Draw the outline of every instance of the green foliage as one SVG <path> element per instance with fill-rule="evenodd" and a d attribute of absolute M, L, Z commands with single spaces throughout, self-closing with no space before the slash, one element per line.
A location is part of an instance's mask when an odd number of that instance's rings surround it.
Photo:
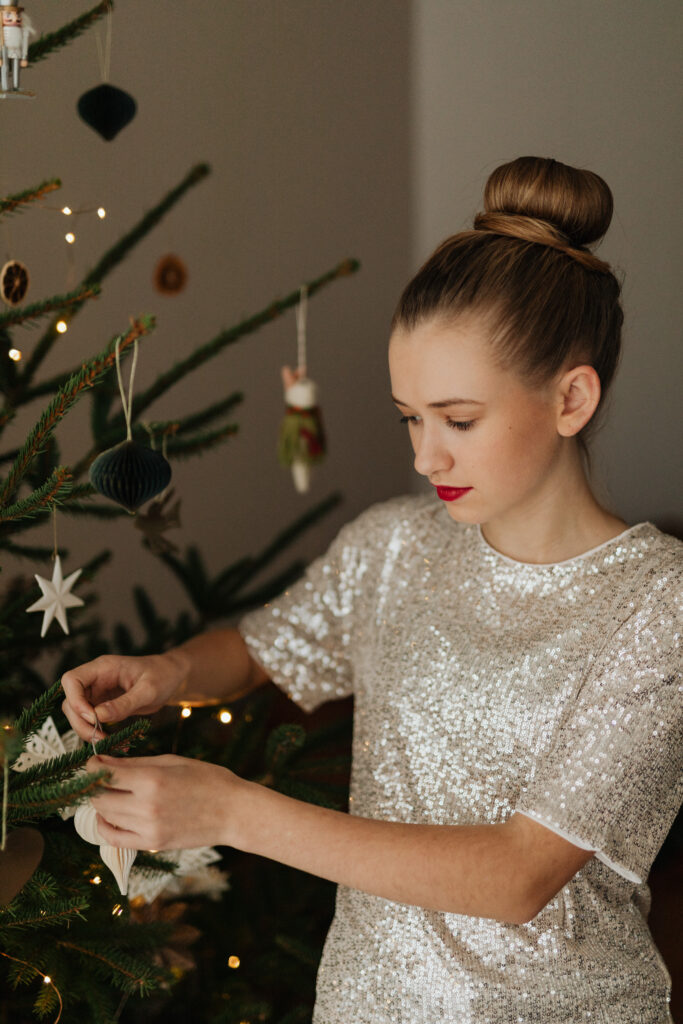
<path fill-rule="evenodd" d="M 231 850 L 224 850 L 221 868 L 229 873 L 230 889 L 215 901 L 190 895 L 180 900 L 159 899 L 151 908 L 134 907 L 122 897 L 96 846 L 83 842 L 57 811 L 78 804 L 106 783 L 109 773 L 84 769 L 92 751 L 89 744 L 16 773 L 9 766 L 50 715 L 62 735 L 69 727 L 61 711 L 61 680 L 46 687 L 45 662 L 51 676 L 112 650 L 135 656 L 158 652 L 270 599 L 300 575 L 304 564 L 295 557 L 276 572 L 270 568 L 309 528 L 339 504 L 335 493 L 300 516 L 256 553 L 241 555 L 230 565 L 208 568 L 198 548 L 190 546 L 181 554 L 160 557 L 182 588 L 186 606 L 170 617 L 159 612 L 151 595 L 132 580 L 137 628 L 119 623 L 106 627 L 93 613 L 98 573 L 112 555 L 104 550 L 84 564 L 78 587 L 86 606 L 70 615 L 70 635 L 52 629 L 38 644 L 39 621 L 24 612 L 36 595 L 30 572 L 7 579 L 0 603 L 0 708 L 10 729 L 0 732 L 7 795 L 6 822 L 9 831 L 28 824 L 40 831 L 46 847 L 39 869 L 0 914 L 0 962 L 12 990 L 0 1007 L 0 1024 L 27 1024 L 31 1020 L 77 1020 L 85 1024 L 184 1024 L 189 1018 L 212 1024 L 259 1020 L 269 1024 L 305 1024 L 310 1018 L 318 955 L 333 911 L 334 887 L 308 875 Z M 123 422 L 113 370 L 117 342 L 122 356 L 155 326 L 152 317 L 142 317 L 97 355 L 65 373 L 37 376 L 58 342 L 57 313 L 72 322 L 106 279 L 188 191 L 207 177 L 210 167 L 199 163 L 95 263 L 75 290 L 0 314 L 0 433 L 26 404 L 42 397 L 48 403 L 21 445 L 0 452 L 0 553 L 48 563 L 52 548 L 25 538 L 53 509 L 95 523 L 129 514 L 100 498 L 83 478 L 96 454 L 121 440 Z M 231 725 L 220 724 L 212 709 L 197 709 L 187 722 L 172 709 L 159 713 L 152 729 L 142 720 L 119 727 L 97 745 L 98 752 L 125 756 L 138 743 L 146 754 L 173 753 L 207 759 L 283 792 L 330 807 L 345 806 L 350 736 L 348 711 L 334 726 L 292 720 L 293 708 L 272 686 L 233 704 Z M 294 307 L 299 300 L 299 286 L 190 352 L 175 365 L 167 368 L 133 401 L 134 438 L 150 443 L 141 414 L 193 370 Z M 164 435 L 171 460 L 198 455 L 235 436 L 239 426 L 231 420 L 245 396 L 235 390 L 180 419 L 149 424 L 158 448 Z M 59 424 L 86 391 L 91 397 L 90 436 L 74 465 L 63 466 L 57 441 Z M 30 47 L 30 61 L 36 62 L 77 36 L 109 10 L 106 0 L 57 31 L 41 38 Z M 43 317 L 51 318 L 21 365 L 9 359 L 12 326 L 31 324 Z M 21 211 L 61 185 L 55 178 L 0 201 L 0 215 Z M 309 298 L 326 285 L 359 269 L 356 260 L 347 260 L 307 284 Z M 162 854 L 140 852 L 135 863 L 146 873 L 171 870 L 174 864 Z M 240 969 L 226 969 L 226 955 L 239 954 Z M 195 947 L 186 945 L 198 930 L 202 935 Z M 194 954 L 195 970 L 186 966 Z"/>
<path fill-rule="evenodd" d="M 30 64 L 35 64 L 57 50 L 67 45 L 84 32 L 93 24 L 114 8 L 114 0 L 102 0 L 91 9 L 54 32 L 42 35 L 29 46 L 28 59 Z"/>

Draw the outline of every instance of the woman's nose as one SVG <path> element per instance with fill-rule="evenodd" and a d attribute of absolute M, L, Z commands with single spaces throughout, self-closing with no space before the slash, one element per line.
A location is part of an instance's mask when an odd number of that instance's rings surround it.
<path fill-rule="evenodd" d="M 414 437 L 413 442 L 415 456 L 414 461 L 414 467 L 417 472 L 428 477 L 437 472 L 449 470 L 453 464 L 453 458 L 436 431 L 423 426 Z"/>

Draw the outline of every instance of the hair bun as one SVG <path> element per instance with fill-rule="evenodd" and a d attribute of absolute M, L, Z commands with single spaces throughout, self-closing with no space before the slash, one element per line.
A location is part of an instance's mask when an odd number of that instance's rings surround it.
<path fill-rule="evenodd" d="M 568 166 L 553 159 L 536 157 L 521 157 L 494 170 L 485 185 L 484 204 L 486 214 L 503 214 L 531 218 L 549 223 L 563 234 L 573 246 L 582 247 L 597 241 L 606 233 L 611 220 L 613 209 L 612 193 L 604 180 L 593 172 Z"/>

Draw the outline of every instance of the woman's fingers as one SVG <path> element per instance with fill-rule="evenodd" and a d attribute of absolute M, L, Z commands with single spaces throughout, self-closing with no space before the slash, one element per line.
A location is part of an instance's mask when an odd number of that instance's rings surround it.
<path fill-rule="evenodd" d="M 127 833 L 124 843 L 119 838 L 113 845 L 132 846 L 143 849 L 184 849 L 223 843 L 223 836 L 231 821 L 230 810 L 233 786 L 242 784 L 228 770 L 216 765 L 170 755 L 118 759 L 103 755 L 96 755 L 88 760 L 87 769 L 93 772 L 105 768 L 111 773 L 108 785 L 93 797 L 93 804 L 109 826 Z M 108 831 L 106 842 L 113 842 L 113 833 Z"/>
<path fill-rule="evenodd" d="M 61 681 L 65 696 L 62 708 L 72 727 L 83 740 L 102 739 L 105 734 L 97 728 L 99 723 L 96 708 L 102 697 L 121 690 L 118 683 L 119 673 L 119 660 L 109 656 L 103 656 L 64 673 Z"/>
<path fill-rule="evenodd" d="M 97 818 L 97 830 L 104 843 L 116 847 L 132 849 L 144 849 L 145 847 L 141 837 L 135 832 L 128 829 L 119 828 L 108 822 L 102 815 L 98 813 Z"/>

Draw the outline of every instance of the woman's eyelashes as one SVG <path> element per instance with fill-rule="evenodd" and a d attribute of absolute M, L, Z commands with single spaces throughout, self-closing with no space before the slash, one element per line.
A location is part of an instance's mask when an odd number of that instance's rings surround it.
<path fill-rule="evenodd" d="M 449 428 L 461 431 L 466 431 L 471 429 L 475 422 L 474 420 L 464 421 L 459 421 L 448 418 L 444 421 Z M 400 417 L 400 424 L 416 424 L 420 422 L 420 417 L 404 415 Z"/>

